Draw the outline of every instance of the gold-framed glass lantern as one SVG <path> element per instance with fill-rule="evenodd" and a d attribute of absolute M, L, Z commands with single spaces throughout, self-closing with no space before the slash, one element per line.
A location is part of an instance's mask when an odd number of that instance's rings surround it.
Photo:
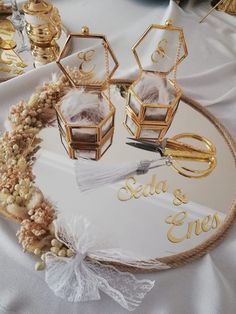
<path fill-rule="evenodd" d="M 156 139 L 163 139 L 171 124 L 179 103 L 182 93 L 176 81 L 176 73 L 178 65 L 188 54 L 183 32 L 183 29 L 172 25 L 172 21 L 168 20 L 165 25 L 152 24 L 132 48 L 133 53 L 139 67 L 139 74 L 138 78 L 129 88 L 127 95 L 127 100 L 125 114 L 125 119 L 124 123 L 131 134 L 137 138 Z"/>
<path fill-rule="evenodd" d="M 90 34 L 88 27 L 83 27 L 81 33 L 71 33 L 66 42 L 57 61 L 59 67 L 67 78 L 70 83 L 72 88 L 59 103 L 55 105 L 61 141 L 69 156 L 74 159 L 81 157 L 90 159 L 99 160 L 112 143 L 114 128 L 115 108 L 111 101 L 110 92 L 110 80 L 118 65 L 117 60 L 105 36 L 98 34 Z M 76 52 L 66 58 L 64 58 L 68 45 L 72 46 Z"/>

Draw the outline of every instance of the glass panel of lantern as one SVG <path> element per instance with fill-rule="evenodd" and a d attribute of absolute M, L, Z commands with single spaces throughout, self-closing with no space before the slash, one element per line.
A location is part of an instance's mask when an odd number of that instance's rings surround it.
<path fill-rule="evenodd" d="M 101 149 L 107 142 L 110 147 L 114 131 L 114 124 L 115 108 L 110 99 L 110 89 L 109 85 L 110 79 L 118 66 L 117 60 L 104 35 L 94 34 L 90 34 L 88 27 L 83 27 L 81 33 L 74 33 L 70 34 L 60 55 L 57 61 L 59 67 L 67 78 L 72 88 L 55 107 L 57 114 L 59 129 L 61 135 L 67 142 L 67 150 L 71 158 L 77 158 L 80 156 L 97 160 L 102 157 Z M 69 46 L 72 46 L 74 52 L 68 57 L 64 57 Z"/>
<path fill-rule="evenodd" d="M 133 113 L 128 106 L 126 108 L 125 121 L 124 123 L 129 132 L 137 138 L 145 138 L 152 139 L 163 138 L 168 129 L 167 126 L 163 127 L 163 125 L 154 125 L 144 124 L 139 123 L 135 117 L 134 117 Z"/>
<path fill-rule="evenodd" d="M 82 146 L 84 145 L 73 144 L 72 146 L 73 150 L 72 152 L 73 158 L 77 159 L 78 158 L 84 158 L 88 159 L 99 160 L 111 145 L 112 144 L 113 136 L 113 129 L 110 129 L 108 133 L 106 134 L 105 139 L 102 144 L 97 146 L 88 145 Z"/>
<path fill-rule="evenodd" d="M 182 28 L 173 26 L 171 21 L 167 21 L 165 25 L 151 25 L 133 47 L 132 49 L 140 70 L 138 79 L 130 86 L 127 97 L 126 113 L 125 124 L 131 134 L 138 138 L 139 137 L 154 139 L 162 139 L 170 126 L 179 103 L 182 93 L 176 82 L 176 72 L 178 64 L 187 56 L 187 49 Z"/>

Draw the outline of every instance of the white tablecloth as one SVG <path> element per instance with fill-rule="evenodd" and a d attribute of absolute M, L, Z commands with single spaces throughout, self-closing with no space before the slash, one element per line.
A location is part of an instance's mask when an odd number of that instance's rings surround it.
<path fill-rule="evenodd" d="M 236 139 L 236 108 L 235 104 L 236 94 L 236 17 L 215 11 L 202 25 L 197 22 L 206 13 L 210 6 L 202 1 L 196 8 L 193 1 L 183 10 L 171 1 L 167 9 L 167 3 L 161 4 L 156 1 L 126 0 L 113 1 L 109 0 L 98 1 L 94 0 L 54 0 L 55 5 L 59 8 L 64 24 L 72 31 L 78 31 L 84 25 L 89 25 L 91 30 L 95 32 L 106 33 L 121 64 L 117 77 L 132 77 L 136 72 L 136 66 L 130 48 L 150 23 L 158 23 L 167 18 L 172 18 L 175 24 L 184 27 L 185 35 L 190 56 L 180 65 L 178 72 L 178 81 L 185 93 L 205 106 L 221 120 Z M 204 257 L 190 264 L 175 270 L 170 270 L 143 276 L 157 280 L 156 284 L 152 291 L 147 295 L 142 304 L 134 313 L 141 314 L 232 314 L 236 312 L 236 253 L 236 229 L 234 226 L 220 245 Z M 44 274 L 34 271 L 34 257 L 24 253 L 20 249 L 15 236 L 16 226 L 10 222 L 0 218 L 0 313 L 35 314 L 62 314 L 66 313 L 99 314 L 119 314 L 127 312 L 103 294 L 101 301 L 78 304 L 72 304 L 55 297 L 44 281 Z M 3 123 L 10 105 L 15 104 L 17 100 L 28 97 L 39 83 L 50 78 L 52 71 L 56 71 L 56 66 L 51 64 L 23 76 L 1 84 L 0 89 L 0 128 L 3 129 Z"/>

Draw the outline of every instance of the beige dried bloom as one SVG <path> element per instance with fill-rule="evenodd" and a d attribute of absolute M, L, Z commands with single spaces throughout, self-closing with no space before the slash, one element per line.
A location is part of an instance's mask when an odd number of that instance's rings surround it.
<path fill-rule="evenodd" d="M 44 228 L 49 226 L 52 222 L 54 218 L 55 212 L 53 208 L 48 202 L 44 201 L 38 207 L 34 208 L 32 213 L 30 217 L 30 219 L 44 227 Z"/>
<path fill-rule="evenodd" d="M 0 173 L 1 179 L 0 184 L 1 202 L 12 204 L 17 204 L 21 206 L 25 206 L 36 188 L 34 185 L 35 176 L 33 175 L 32 168 L 35 158 L 35 154 L 39 148 L 40 139 L 36 136 L 42 128 L 50 124 L 55 117 L 54 105 L 58 102 L 65 93 L 69 85 L 68 80 L 63 76 L 58 79 L 45 84 L 36 91 L 31 97 L 28 102 L 21 101 L 10 109 L 9 120 L 12 126 L 12 131 L 4 133 L 0 140 Z M 51 238 L 52 222 L 55 215 L 55 209 L 45 198 L 39 205 L 28 213 L 29 218 L 22 221 L 20 229 L 17 234 L 18 238 L 24 249 L 31 251 L 33 247 L 41 247 L 48 244 L 48 242 Z M 2 210 L 3 215 L 5 210 Z"/>

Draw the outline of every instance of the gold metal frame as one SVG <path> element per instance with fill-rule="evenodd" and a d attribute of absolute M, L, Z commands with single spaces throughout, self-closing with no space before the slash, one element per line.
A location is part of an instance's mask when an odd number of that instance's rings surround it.
<path fill-rule="evenodd" d="M 126 105 L 133 113 L 136 117 L 137 121 L 141 124 L 151 124 L 156 125 L 157 121 L 145 119 L 146 117 L 146 110 L 149 108 L 153 108 L 166 109 L 166 116 L 164 121 L 158 121 L 159 125 L 167 126 L 168 125 L 170 120 L 173 119 L 173 114 L 176 110 L 178 106 L 182 93 L 181 89 L 179 88 L 174 87 L 176 92 L 176 96 L 174 100 L 169 104 L 156 103 L 143 103 L 139 96 L 135 93 L 134 88 L 134 86 L 138 83 L 140 79 L 139 79 L 133 83 L 130 87 L 129 89 L 129 93 L 127 97 Z M 134 97 L 140 105 L 141 108 L 137 115 L 133 109 L 130 105 L 130 97 Z M 171 79 L 167 81 L 171 82 Z"/>
<path fill-rule="evenodd" d="M 171 21 L 166 21 L 166 25 L 151 24 L 141 37 L 132 48 L 133 53 L 139 67 L 140 72 L 138 77 L 136 81 L 132 83 L 128 90 L 126 106 L 126 116 L 124 122 L 124 124 L 127 128 L 131 134 L 137 138 L 142 137 L 141 134 L 142 130 L 149 130 L 151 131 L 160 130 L 158 137 L 148 136 L 143 137 L 149 139 L 163 139 L 171 124 L 179 104 L 180 99 L 182 95 L 182 92 L 176 82 L 176 67 L 183 59 L 187 57 L 188 53 L 186 44 L 184 39 L 183 28 L 173 26 Z M 160 30 L 174 31 L 179 33 L 179 45 L 177 51 L 177 56 L 175 62 L 169 71 L 164 72 L 152 70 L 148 70 L 143 67 L 140 58 L 138 54 L 137 49 L 142 43 L 144 39 L 153 29 Z M 166 78 L 167 82 L 171 84 L 174 89 L 176 94 L 174 100 L 170 104 L 156 103 L 144 103 L 137 94 L 134 90 L 134 88 L 138 82 L 142 79 L 142 75 L 149 72 L 158 74 Z M 166 110 L 165 116 L 164 120 L 150 119 L 146 119 L 146 111 L 150 108 L 157 108 L 161 109 Z M 130 117 L 137 127 L 137 132 L 132 132 L 127 124 L 127 121 Z M 137 114 L 131 104 L 131 96 L 140 104 L 140 108 Z M 167 78 L 167 75 L 174 71 L 174 79 Z M 183 54 L 181 57 L 180 54 L 181 48 L 183 48 Z"/>
<path fill-rule="evenodd" d="M 94 160 L 99 160 L 103 155 L 109 148 L 112 145 L 114 132 L 114 127 L 113 127 L 109 129 L 109 130 L 104 136 L 102 141 L 98 144 L 92 145 L 94 144 L 88 143 L 90 144 L 72 143 L 68 142 L 61 132 L 60 133 L 60 139 L 62 144 L 69 156 L 73 159 L 77 159 L 76 154 L 76 150 L 81 151 L 79 150 L 86 151 L 91 151 L 95 152 L 94 158 L 90 158 Z M 103 151 L 103 146 L 107 144 L 110 140 L 109 144 L 103 152 L 102 149 Z M 65 142 L 63 140 L 64 138 Z"/>
<path fill-rule="evenodd" d="M 67 152 L 71 158 L 76 159 L 76 150 L 87 151 L 95 151 L 95 157 L 91 159 L 99 160 L 112 143 L 114 131 L 115 115 L 115 108 L 111 102 L 110 97 L 110 79 L 118 67 L 118 62 L 105 36 L 100 34 L 90 34 L 88 27 L 84 26 L 82 29 L 81 33 L 71 33 L 68 37 L 60 54 L 57 61 L 57 64 L 72 86 L 78 88 L 84 88 L 85 92 L 92 91 L 102 96 L 104 100 L 108 103 L 110 110 L 107 116 L 97 125 L 83 125 L 68 123 L 64 117 L 60 109 L 60 103 L 55 106 L 61 141 Z M 101 39 L 105 49 L 106 75 L 104 81 L 94 83 L 91 81 L 87 81 L 90 83 L 79 83 L 75 82 L 64 66 L 61 61 L 64 56 L 68 46 L 73 38 L 78 38 L 78 40 L 82 38 Z M 89 137 L 93 139 L 89 142 L 88 137 L 85 141 L 81 137 L 75 138 L 73 131 L 77 129 L 94 129 L 94 134 Z M 110 72 L 109 65 L 109 55 L 114 60 L 114 65 Z M 108 129 L 104 134 L 103 128 L 110 119 L 111 121 Z M 108 96 L 102 91 L 108 88 Z M 109 141 L 110 143 L 103 152 L 103 148 Z"/>
<path fill-rule="evenodd" d="M 112 144 L 112 138 L 114 133 L 115 113 L 115 108 L 113 104 L 109 100 L 105 93 L 101 93 L 102 97 L 107 101 L 110 108 L 110 111 L 106 117 L 97 125 L 82 125 L 76 124 L 78 125 L 72 124 L 67 122 L 60 109 L 60 103 L 56 104 L 55 108 L 61 141 L 68 154 L 71 158 L 75 159 L 75 150 L 89 150 L 96 151 L 96 160 L 100 159 L 105 152 L 101 153 L 104 144 L 111 139 Z M 94 136 L 94 141 L 85 141 L 80 139 L 76 139 L 73 135 L 73 129 L 95 129 Z M 111 124 L 109 129 L 104 135 L 102 130 L 103 126 L 111 119 Z M 67 144 L 67 147 L 64 143 L 62 139 L 64 139 Z"/>
<path fill-rule="evenodd" d="M 75 87 L 80 87 L 84 88 L 88 90 L 96 90 L 100 91 L 104 89 L 106 86 L 106 80 L 103 82 L 99 84 L 94 83 L 84 84 L 76 84 L 73 80 L 70 75 L 66 70 L 61 61 L 66 55 L 66 52 L 71 43 L 69 42 L 74 38 L 84 38 L 97 39 L 101 39 L 106 46 L 110 55 L 114 62 L 114 66 L 108 76 L 107 80 L 111 81 L 110 80 L 114 73 L 117 69 L 119 65 L 118 61 L 114 53 L 107 40 L 106 36 L 105 36 L 101 34 L 91 34 L 88 32 L 83 32 L 79 33 L 70 33 L 66 41 L 64 46 L 61 51 L 57 60 L 56 61 L 57 64 L 63 73 L 67 78 L 72 86 Z"/>
<path fill-rule="evenodd" d="M 143 71 L 155 73 L 159 73 L 161 75 L 167 75 L 173 71 L 175 66 L 179 65 L 183 60 L 187 57 L 188 53 L 186 42 L 185 43 L 183 29 L 179 27 L 173 26 L 170 21 L 167 21 L 166 24 L 167 25 L 151 24 L 141 37 L 134 45 L 132 48 L 133 53 L 138 65 L 140 70 Z M 164 72 L 149 70 L 145 70 L 142 66 L 141 62 L 136 49 L 141 44 L 143 40 L 148 34 L 152 29 L 166 30 L 171 31 L 179 32 L 181 44 L 181 48 L 183 47 L 184 52 L 183 56 L 182 56 L 177 60 L 176 65 L 172 65 L 174 66 L 168 71 Z"/>
<path fill-rule="evenodd" d="M 124 125 L 127 129 L 130 134 L 136 138 L 138 138 L 142 137 L 141 134 L 142 131 L 145 130 L 160 131 L 158 138 L 164 138 L 164 137 L 168 130 L 171 124 L 171 123 L 164 125 L 156 125 L 144 123 L 143 124 L 139 122 L 136 118 L 136 117 L 130 109 L 131 108 L 126 107 L 125 116 L 124 122 L 123 123 Z M 136 132 L 132 132 L 127 123 L 128 118 L 129 119 L 133 120 L 132 121 L 136 126 L 137 131 Z M 151 137 L 145 137 L 145 139 L 155 140 L 157 139 L 156 135 L 155 137 L 149 136 Z"/>

